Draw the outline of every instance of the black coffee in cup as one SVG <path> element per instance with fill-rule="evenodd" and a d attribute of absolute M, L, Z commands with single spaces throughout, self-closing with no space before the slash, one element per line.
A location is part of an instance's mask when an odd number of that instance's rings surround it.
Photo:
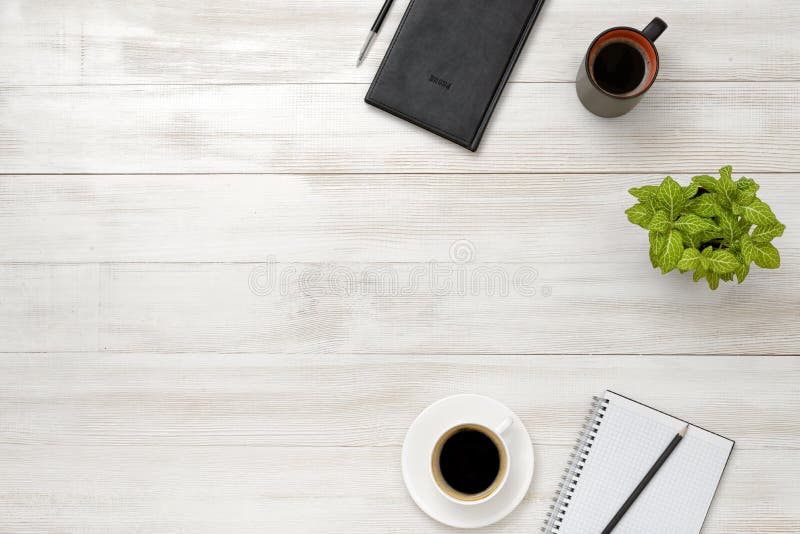
<path fill-rule="evenodd" d="M 647 63 L 643 53 L 636 45 L 628 41 L 621 40 L 615 42 L 611 42 L 599 50 L 595 59 L 593 67 L 594 79 L 603 90 L 616 95 L 625 94 L 635 90 L 644 80 L 647 68 Z"/>
<path fill-rule="evenodd" d="M 451 430 L 439 440 L 433 458 L 434 477 L 442 489 L 453 498 L 464 501 L 480 500 L 492 494 L 498 487 L 505 473 L 507 462 L 502 444 L 496 434 L 488 429 L 475 425 L 465 425 Z"/>

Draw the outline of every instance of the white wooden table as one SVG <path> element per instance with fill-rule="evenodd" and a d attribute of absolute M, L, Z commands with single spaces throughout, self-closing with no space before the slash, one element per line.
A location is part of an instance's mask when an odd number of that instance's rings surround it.
<path fill-rule="evenodd" d="M 380 4 L 379 0 L 106 0 L 102 1 L 4 0 L 0 3 L 0 426 L 0 532 L 169 533 L 447 532 L 415 507 L 401 483 L 399 453 L 405 430 L 422 407 L 450 393 L 477 392 L 500 399 L 521 415 L 533 438 L 538 464 L 530 494 L 516 512 L 487 532 L 531 533 L 538 529 L 591 395 L 610 387 L 737 440 L 737 446 L 705 528 L 707 534 L 800 532 L 800 188 L 800 3 L 789 0 L 551 1 L 546 5 L 477 155 L 364 105 L 363 95 L 407 2 L 398 1 L 368 62 L 359 70 L 352 67 L 362 39 Z M 664 277 L 649 267 L 646 234 L 626 221 L 627 189 L 672 175 L 681 180 L 728 165 L 762 183 L 761 195 L 789 228 L 779 241 L 784 265 L 779 272 L 755 271 L 744 285 L 710 291 L 675 273 Z M 619 121 L 598 119 L 579 106 L 572 83 L 581 55 L 594 35 L 612 25 L 643 26 L 657 14 L 671 25 L 658 44 L 664 62 L 659 81 L 637 110 Z M 506 295 L 421 284 L 406 291 L 391 284 L 412 279 L 432 262 L 460 272 L 529 273 L 535 294 L 512 289 Z M 270 289 L 265 277 L 271 268 L 289 281 Z"/>

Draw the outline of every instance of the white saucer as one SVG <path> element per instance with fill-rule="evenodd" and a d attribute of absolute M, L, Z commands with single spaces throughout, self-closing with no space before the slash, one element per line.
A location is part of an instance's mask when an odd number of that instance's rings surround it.
<path fill-rule="evenodd" d="M 478 395 L 466 394 L 453 396 L 438 401 L 426 408 L 411 425 L 405 439 L 402 452 L 402 474 L 409 493 L 420 509 L 439 522 L 458 528 L 477 528 L 490 525 L 504 518 L 514 510 L 526 495 L 531 483 L 534 466 L 533 447 L 529 436 L 520 418 L 497 400 Z M 469 418 L 471 422 L 493 428 L 510 413 L 514 421 L 511 428 L 503 434 L 508 446 L 511 469 L 506 483 L 497 494 L 487 502 L 470 506 L 455 503 L 442 496 L 431 476 L 431 454 L 436 441 L 445 431 Z"/>

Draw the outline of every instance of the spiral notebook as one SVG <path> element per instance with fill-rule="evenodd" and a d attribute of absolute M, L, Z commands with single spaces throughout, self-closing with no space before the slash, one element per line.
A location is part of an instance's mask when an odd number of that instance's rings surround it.
<path fill-rule="evenodd" d="M 677 433 L 686 426 L 686 422 L 607 390 L 601 398 L 597 398 L 576 448 L 576 454 L 567 469 L 565 480 L 542 530 L 548 534 L 599 534 L 642 479 Z M 614 530 L 614 534 L 696 534 L 700 532 L 733 448 L 733 441 L 690 424 L 687 435 Z"/>

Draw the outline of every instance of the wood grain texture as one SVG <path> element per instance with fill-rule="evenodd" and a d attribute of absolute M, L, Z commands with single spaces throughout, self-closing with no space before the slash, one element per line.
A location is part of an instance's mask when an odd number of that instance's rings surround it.
<path fill-rule="evenodd" d="M 202 175 L 0 176 L 0 261 L 57 263 L 130 262 L 264 262 L 268 256 L 279 262 L 386 263 L 449 261 L 452 244 L 464 238 L 472 243 L 475 261 L 510 263 L 621 263 L 624 276 L 647 276 L 647 234 L 628 222 L 623 210 L 636 202 L 627 189 L 661 181 L 664 175 L 399 175 L 369 174 L 365 175 Z M 761 196 L 790 230 L 775 242 L 790 270 L 800 254 L 800 235 L 791 230 L 800 226 L 798 174 L 757 174 Z M 689 183 L 690 175 L 674 175 L 680 182 Z M 771 273 L 762 273 L 766 285 Z"/>
<path fill-rule="evenodd" d="M 800 531 L 800 329 L 800 241 L 796 233 L 800 162 L 800 3 L 781 0 L 675 0 L 659 7 L 633 0 L 548 0 L 478 154 L 474 155 L 365 105 L 362 98 L 408 0 L 397 3 L 366 65 L 354 69 L 355 55 L 379 5 L 359 0 L 223 0 L 211 3 L 151 0 L 6 0 L 0 3 L 0 532 L 163 533 L 374 533 L 451 532 L 417 510 L 404 489 L 399 471 L 400 444 L 411 420 L 433 400 L 465 391 L 501 399 L 522 417 L 536 447 L 537 468 L 531 491 L 517 512 L 482 533 L 537 531 L 592 395 L 610 387 L 738 441 L 703 534 L 774 534 Z M 675 274 L 663 277 L 648 266 L 646 235 L 624 219 L 628 188 L 672 175 L 683 180 L 726 164 L 760 181 L 762 196 L 789 227 L 779 246 L 785 266 L 778 272 L 755 271 L 745 285 L 708 291 Z M 571 82 L 586 46 L 599 31 L 618 24 L 641 27 L 657 14 L 671 25 L 658 44 L 662 59 L 659 82 L 634 113 L 614 122 L 597 118 L 580 107 Z M 536 277 L 505 295 L 489 292 L 490 276 L 512 276 L 521 269 Z M 264 291 L 269 258 L 288 282 Z M 431 280 L 431 267 L 452 267 L 449 288 Z"/>
<path fill-rule="evenodd" d="M 524 421 L 535 445 L 566 446 L 573 444 L 593 396 L 609 388 L 737 440 L 736 450 L 800 450 L 800 422 L 795 416 L 800 407 L 800 357 L 688 356 L 526 356 L 454 354 L 391 355 L 171 354 L 149 353 L 93 354 L 7 354 L 0 358 L 0 416 L 0 443 L 17 446 L 106 446 L 399 447 L 411 422 L 431 401 L 468 391 L 493 397 L 511 407 Z"/>
<path fill-rule="evenodd" d="M 439 397 L 465 391 L 493 395 L 520 414 L 535 444 L 537 466 L 532 488 L 519 510 L 500 524 L 483 532 L 531 532 L 542 520 L 592 395 L 610 386 L 739 440 L 704 534 L 793 532 L 800 524 L 792 510 L 800 495 L 794 478 L 800 447 L 797 414 L 800 358 L 728 357 L 550 357 L 400 356 L 192 355 L 134 354 L 109 357 L 103 354 L 6 355 L 0 361 L 0 515 L 4 529 L 21 533 L 60 530 L 87 532 L 129 532 L 143 529 L 162 532 L 274 531 L 325 532 L 449 532 L 420 512 L 406 494 L 399 471 L 399 450 L 406 428 L 421 409 Z"/>
<path fill-rule="evenodd" d="M 367 62 L 359 69 L 355 69 L 356 54 L 381 4 L 356 0 L 229 0 L 213 3 L 147 0 L 65 1 L 42 0 L 4 0 L 0 9 L 0 83 L 8 85 L 74 84 L 297 83 L 365 83 L 371 80 L 408 2 L 397 1 Z M 658 44 L 662 59 L 661 80 L 722 80 L 751 81 L 800 80 L 800 67 L 795 30 L 800 24 L 800 6 L 795 2 L 772 0 L 730 2 L 726 0 L 676 0 L 658 5 L 625 0 L 602 3 L 593 0 L 547 1 L 512 80 L 527 82 L 573 82 L 584 50 L 598 33 L 612 26 L 625 25 L 642 28 L 657 14 L 671 25 Z"/>
<path fill-rule="evenodd" d="M 248 533 L 279 532 L 306 533 L 453 533 L 451 529 L 432 520 L 417 508 L 405 490 L 400 473 L 399 447 L 368 448 L 197 446 L 166 447 L 154 446 L 68 447 L 0 445 L 0 516 L 4 530 L 18 534 L 58 531 L 105 534 L 111 532 L 209 533 L 227 532 Z M 703 534 L 784 534 L 800 530 L 800 522 L 791 511 L 800 494 L 791 474 L 800 457 L 796 450 L 735 450 L 705 527 Z M 539 531 L 571 448 L 562 446 L 538 446 L 535 451 L 537 466 L 531 490 L 515 512 L 494 526 L 474 531 L 480 534 L 511 533 L 528 534 Z M 755 484 L 760 490 L 755 494 L 747 490 Z"/>
<path fill-rule="evenodd" d="M 647 257 L 631 262 L 496 264 L 439 265 L 407 263 L 351 264 L 78 264 L 26 264 L 0 265 L 0 288 L 4 296 L 0 320 L 9 327 L 0 332 L 0 345 L 7 351 L 114 351 L 220 352 L 434 353 L 495 353 L 538 354 L 544 353 L 709 354 L 797 354 L 800 340 L 796 322 L 800 312 L 800 299 L 796 290 L 798 266 L 794 252 L 780 271 L 754 272 L 743 286 L 727 285 L 714 293 L 676 272 L 665 277 L 650 267 Z"/>
<path fill-rule="evenodd" d="M 605 120 L 591 114 L 579 104 L 573 84 L 518 84 L 508 87 L 477 155 L 363 103 L 366 86 L 350 85 L 33 87 L 0 89 L 0 173 L 375 173 L 440 173 L 573 172 L 696 173 L 731 163 L 743 172 L 800 172 L 800 83 L 678 83 L 657 85 L 636 110 L 621 120 Z"/>

